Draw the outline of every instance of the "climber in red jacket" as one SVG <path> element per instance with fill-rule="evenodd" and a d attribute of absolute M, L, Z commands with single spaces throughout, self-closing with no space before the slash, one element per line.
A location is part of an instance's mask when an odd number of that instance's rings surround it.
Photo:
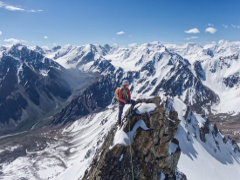
<path fill-rule="evenodd" d="M 133 108 L 135 104 L 135 101 L 131 99 L 131 96 L 130 91 L 128 87 L 129 84 L 127 80 L 124 80 L 122 84 L 122 86 L 119 90 L 119 109 L 118 124 L 121 125 L 121 119 L 123 111 L 123 109 L 126 103 L 127 104 L 131 104 Z"/>

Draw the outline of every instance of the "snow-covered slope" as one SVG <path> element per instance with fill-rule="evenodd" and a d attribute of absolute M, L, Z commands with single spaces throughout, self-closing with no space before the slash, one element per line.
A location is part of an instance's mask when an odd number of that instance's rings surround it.
<path fill-rule="evenodd" d="M 178 165 L 178 169 L 186 175 L 188 179 L 199 180 L 205 179 L 208 180 L 221 180 L 232 179 L 230 180 L 238 179 L 235 177 L 240 177 L 240 154 L 239 147 L 229 139 L 223 137 L 223 136 L 216 128 L 209 124 L 206 118 L 189 110 L 185 104 L 180 100 L 178 98 L 174 98 L 173 106 L 176 111 L 179 112 L 179 117 L 181 121 L 176 137 L 179 140 L 182 153 Z"/>
<path fill-rule="evenodd" d="M 96 60 L 107 54 L 111 47 L 108 45 L 104 45 L 104 46 L 88 44 L 89 45 L 82 46 L 78 46 L 66 45 L 62 47 L 56 47 L 51 50 L 46 51 L 42 50 L 46 56 L 47 57 L 55 60 L 60 64 L 66 68 L 73 68 L 77 67 L 81 69 L 85 70 Z M 83 67 L 80 65 L 84 64 L 85 66 Z"/>
<path fill-rule="evenodd" d="M 115 123 L 118 114 L 117 107 L 111 105 L 104 111 L 86 116 L 78 120 L 71 125 L 60 131 L 56 130 L 46 131 L 47 132 L 31 133 L 25 136 L 24 135 L 24 140 L 20 137 L 10 138 L 7 143 L 0 141 L 1 146 L 0 157 L 5 157 L 0 159 L 1 171 L 0 178 L 12 180 L 21 178 L 32 179 L 43 179 L 41 180 L 50 179 L 63 180 L 67 179 L 76 180 L 82 177 L 86 169 L 90 164 L 96 151 L 102 145 L 104 138 Z"/>
<path fill-rule="evenodd" d="M 240 95 L 239 91 L 240 87 L 240 77 L 239 73 L 240 69 L 240 42 L 230 42 L 221 40 L 221 41 L 205 45 L 206 46 L 200 46 L 196 44 L 187 44 L 183 46 L 169 46 L 170 50 L 179 54 L 190 61 L 192 66 L 196 73 L 200 73 L 202 76 L 202 83 L 214 91 L 218 95 L 220 99 L 219 103 L 212 107 L 212 111 L 215 113 L 239 113 L 240 111 L 238 107 L 240 106 Z"/>

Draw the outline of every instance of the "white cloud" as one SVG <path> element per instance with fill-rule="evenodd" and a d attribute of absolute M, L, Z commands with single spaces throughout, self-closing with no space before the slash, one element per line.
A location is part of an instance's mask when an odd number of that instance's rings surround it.
<path fill-rule="evenodd" d="M 40 12 L 44 11 L 40 9 L 38 10 L 28 10 L 28 12 L 37 13 L 35 12 Z"/>
<path fill-rule="evenodd" d="M 0 8 L 3 8 L 10 11 L 15 11 L 30 12 L 34 13 L 38 12 L 42 12 L 44 10 L 26 10 L 26 9 L 11 5 L 5 3 L 1 1 L 0 2 Z"/>
<path fill-rule="evenodd" d="M 240 25 L 236 25 L 232 24 L 230 25 L 234 28 L 240 29 Z"/>
<path fill-rule="evenodd" d="M 10 38 L 8 39 L 4 39 L 4 42 L 9 42 L 7 43 L 15 44 L 20 42 L 20 40 L 14 38 Z"/>
<path fill-rule="evenodd" d="M 208 23 L 208 26 L 213 27 L 214 25 L 210 23 Z"/>
<path fill-rule="evenodd" d="M 0 35 L 2 35 L 2 31 L 0 31 Z"/>
<path fill-rule="evenodd" d="M 7 5 L 6 4 L 5 9 L 12 11 L 26 11 L 23 9 L 18 7 Z"/>
<path fill-rule="evenodd" d="M 124 31 L 120 31 L 115 34 L 120 35 L 122 35 L 126 33 Z"/>
<path fill-rule="evenodd" d="M 22 40 L 21 40 L 13 38 L 8 38 L 10 39 L 4 39 L 4 42 L 6 42 L 10 44 L 16 44 L 22 42 L 23 43 L 28 41 Z"/>
<path fill-rule="evenodd" d="M 192 37 L 187 37 L 186 40 L 198 39 L 198 36 L 190 36 Z"/>
<path fill-rule="evenodd" d="M 185 33 L 190 34 L 196 34 L 201 32 L 196 28 L 193 28 L 185 31 L 184 30 Z"/>
<path fill-rule="evenodd" d="M 42 38 L 47 39 L 48 39 L 48 36 L 45 36 Z"/>
<path fill-rule="evenodd" d="M 224 24 L 221 25 L 225 28 L 228 28 L 228 25 Z"/>
<path fill-rule="evenodd" d="M 205 29 L 205 33 L 206 32 L 213 34 L 216 33 L 217 29 L 216 29 L 212 27 L 209 27 Z"/>

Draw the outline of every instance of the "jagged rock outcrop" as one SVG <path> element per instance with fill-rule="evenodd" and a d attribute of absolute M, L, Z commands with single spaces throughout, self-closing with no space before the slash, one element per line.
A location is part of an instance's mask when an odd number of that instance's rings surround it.
<path fill-rule="evenodd" d="M 132 116 L 128 117 L 131 112 L 130 108 L 126 114 L 127 120 L 121 130 L 127 134 L 129 133 L 129 128 L 133 133 L 133 129 L 136 129 L 136 124 L 142 120 L 148 128 L 145 130 L 141 128 L 138 128 L 133 136 L 132 144 L 127 146 L 120 144 L 113 145 L 117 130 L 118 131 L 122 131 L 115 127 L 111 130 L 106 138 L 102 148 L 96 156 L 89 168 L 85 173 L 84 180 L 88 179 L 95 180 L 106 179 L 123 180 L 132 179 L 131 159 L 130 150 L 132 153 L 132 162 L 134 174 L 134 179 L 154 179 L 158 180 L 162 175 L 167 179 L 176 179 L 176 171 L 177 165 L 181 152 L 178 140 L 174 138 L 180 121 L 178 118 L 177 112 L 173 111 L 166 113 L 165 109 L 160 104 L 160 97 L 156 97 L 146 100 L 139 100 L 138 103 L 151 103 L 156 105 L 154 111 L 143 113 L 139 113 L 138 109 L 132 110 Z M 186 177 L 182 174 L 180 179 L 186 179 Z M 181 173 L 177 173 L 178 179 Z"/>

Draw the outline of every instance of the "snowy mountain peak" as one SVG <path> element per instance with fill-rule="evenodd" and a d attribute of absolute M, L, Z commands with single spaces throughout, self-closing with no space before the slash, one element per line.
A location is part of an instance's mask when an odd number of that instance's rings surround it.
<path fill-rule="evenodd" d="M 113 92 L 126 78 L 130 83 L 130 90 L 133 99 L 140 99 L 156 95 L 161 96 L 164 100 L 165 116 L 159 115 L 159 119 L 171 124 L 171 117 L 176 115 L 169 113 L 174 110 L 178 112 L 178 117 L 181 121 L 174 137 L 179 141 L 179 145 L 182 151 L 177 168 L 190 179 L 200 180 L 205 179 L 233 179 L 239 176 L 240 157 L 239 148 L 232 140 L 225 138 L 215 125 L 211 125 L 214 116 L 221 126 L 222 118 L 229 118 L 228 127 L 228 132 L 237 127 L 239 108 L 240 64 L 238 42 L 220 42 L 206 46 L 201 46 L 194 44 L 189 44 L 181 47 L 177 46 L 163 45 L 158 42 L 152 42 L 139 45 L 134 45 L 127 47 L 114 47 L 89 44 L 82 46 L 68 45 L 45 51 L 28 49 L 20 45 L 15 47 L 10 51 L 4 50 L 3 57 L 0 62 L 1 66 L 0 82 L 2 86 L 0 96 L 4 106 L 0 106 L 0 112 L 14 109 L 14 113 L 7 111 L 5 119 L 15 119 L 14 123 L 20 122 L 18 117 L 25 117 L 28 112 L 33 112 L 40 107 L 40 113 L 45 112 L 47 107 L 55 107 L 54 114 L 46 115 L 54 130 L 47 128 L 36 132 L 32 131 L 20 136 L 13 137 L 14 141 L 1 144 L 0 156 L 4 158 L 0 162 L 1 173 L 4 177 L 40 179 L 82 179 L 85 171 L 92 161 L 95 154 L 99 150 L 107 135 L 112 129 L 117 121 L 118 111 L 118 106 L 115 102 Z M 99 78 L 93 77 L 96 82 L 88 87 L 79 91 L 66 104 L 66 99 L 71 93 L 69 82 L 73 78 L 61 79 L 61 75 L 65 73 L 65 69 L 52 68 L 51 63 L 56 63 L 60 67 L 56 62 L 58 62 L 68 69 L 76 68 L 89 72 L 96 72 L 104 77 Z M 115 164 L 109 167 L 117 166 L 128 157 L 129 153 L 117 151 Z M 137 114 L 138 118 L 149 118 L 149 111 L 152 107 L 144 109 L 145 115 Z M 49 72 L 42 74 L 35 68 L 34 63 L 39 68 L 48 67 Z M 82 75 L 77 74 L 75 79 L 86 83 L 89 79 L 80 79 Z M 170 143 L 170 153 L 176 151 L 176 145 Z M 152 132 L 137 129 L 136 133 L 147 134 Z M 163 133 L 160 142 L 168 139 Z M 144 160 L 148 161 L 151 156 L 143 156 Z M 159 155 L 157 150 L 153 149 L 153 155 Z M 140 123 L 135 123 L 140 127 L 144 127 L 141 120 Z M 139 143 L 152 141 L 140 139 Z M 156 137 L 161 133 L 156 131 L 155 136 L 150 137 Z M 144 143 L 140 150 L 147 147 Z M 123 112 L 130 106 L 126 105 Z M 59 128 L 61 124 L 66 126 Z M 166 120 L 165 115 L 170 117 Z M 147 128 L 149 124 L 145 123 Z M 236 135 L 239 131 L 237 128 Z M 149 136 L 141 136 L 145 138 Z"/>
<path fill-rule="evenodd" d="M 230 109 L 222 105 L 224 104 L 228 104 L 232 101 L 236 101 L 238 96 L 236 92 L 232 93 L 236 95 L 233 99 L 226 100 L 224 93 L 227 88 L 231 87 L 233 92 L 233 87 L 237 88 L 239 83 L 238 80 L 239 78 L 237 74 L 240 70 L 239 66 L 240 42 L 235 42 L 221 41 L 202 46 L 195 43 L 188 43 L 182 46 L 172 45 L 167 44 L 165 45 L 157 41 L 136 45 L 138 44 L 133 44 L 127 47 L 110 47 L 108 44 L 103 46 L 90 44 L 82 46 L 65 46 L 57 50 L 46 54 L 47 57 L 52 58 L 66 68 L 72 68 L 76 67 L 84 71 L 97 72 L 106 72 L 110 70 L 112 71 L 108 73 L 117 73 L 117 71 L 134 72 L 140 74 L 140 79 L 152 78 L 143 85 L 138 83 L 133 86 L 140 86 L 136 92 L 149 92 L 153 93 L 164 87 L 173 87 L 172 81 L 181 81 L 181 84 L 184 84 L 184 90 L 179 90 L 179 93 L 169 93 L 172 94 L 179 95 L 188 102 L 196 102 L 199 100 L 192 100 L 196 90 L 200 91 L 201 87 L 206 87 L 204 93 L 199 94 L 197 98 L 201 99 L 207 104 L 204 100 L 209 99 L 207 102 L 209 102 L 214 109 L 212 112 L 218 112 L 224 109 L 227 113 Z M 153 91 L 148 90 L 149 83 L 154 84 Z M 171 77 L 171 81 L 165 79 L 169 79 L 165 77 Z M 210 92 L 215 92 L 210 95 L 206 95 Z M 162 84 L 166 83 L 170 84 L 167 86 Z M 212 106 L 215 102 L 217 106 Z M 189 74 L 184 73 L 183 70 Z M 193 85 L 196 87 L 189 87 Z M 183 73 L 182 75 L 178 73 Z"/>

